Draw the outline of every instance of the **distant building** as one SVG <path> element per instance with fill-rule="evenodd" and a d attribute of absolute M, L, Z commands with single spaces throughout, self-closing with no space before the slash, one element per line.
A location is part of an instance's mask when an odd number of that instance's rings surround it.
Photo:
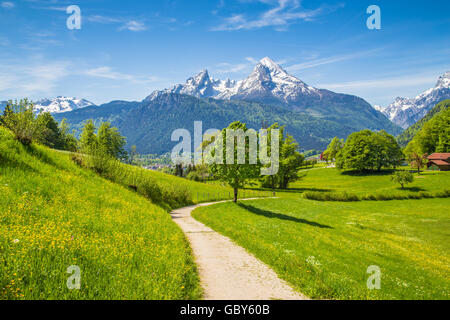
<path fill-rule="evenodd" d="M 450 153 L 434 153 L 427 157 L 429 161 L 427 165 L 427 166 L 429 170 L 442 171 L 450 171 Z"/>

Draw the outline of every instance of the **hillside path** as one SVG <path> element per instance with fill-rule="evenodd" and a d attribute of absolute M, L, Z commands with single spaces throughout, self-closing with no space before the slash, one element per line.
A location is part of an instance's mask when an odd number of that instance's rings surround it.
<path fill-rule="evenodd" d="M 228 238 L 216 232 L 193 218 L 190 213 L 196 208 L 226 202 L 221 201 L 212 203 L 206 203 L 174 210 L 171 214 L 172 218 L 182 229 L 190 242 L 198 268 L 202 286 L 204 290 L 204 299 L 209 300 L 269 300 L 273 299 L 292 300 L 302 300 L 307 298 L 294 290 L 284 281 L 279 278 L 273 270 Z"/>

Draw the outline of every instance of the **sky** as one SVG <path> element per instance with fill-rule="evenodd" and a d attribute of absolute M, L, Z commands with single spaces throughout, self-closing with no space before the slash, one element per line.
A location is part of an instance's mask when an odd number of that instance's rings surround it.
<path fill-rule="evenodd" d="M 278 63 L 291 74 L 312 86 L 360 96 L 372 104 L 386 106 L 398 96 L 412 97 L 434 86 L 439 76 L 450 69 L 450 0 L 418 1 L 332 0 L 328 1 L 304 0 L 171 0 L 164 1 L 120 0 L 15 0 L 0 1 L 0 101 L 27 97 L 33 100 L 63 96 L 84 98 L 98 104 L 116 100 L 140 101 L 154 91 L 170 87 L 206 69 L 213 78 L 240 80 L 249 75 L 257 61 L 267 56 Z M 80 9 L 81 29 L 69 29 L 67 7 L 76 4 Z M 380 29 L 368 29 L 367 21 L 371 15 L 366 12 L 370 5 L 378 5 L 381 14 Z"/>

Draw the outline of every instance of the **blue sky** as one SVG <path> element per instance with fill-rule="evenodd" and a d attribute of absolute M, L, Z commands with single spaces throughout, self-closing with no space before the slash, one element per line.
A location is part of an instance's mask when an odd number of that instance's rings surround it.
<path fill-rule="evenodd" d="M 175 1 L 109 0 L 82 0 L 64 1 L 42 0 L 0 1 L 0 100 L 25 97 L 33 99 L 63 95 L 84 98 L 98 104 L 117 99 L 141 100 L 156 89 L 162 89 L 184 81 L 206 67 L 214 78 L 242 79 L 250 73 L 257 60 L 267 56 L 280 63 L 287 71 L 313 86 L 361 96 L 372 104 L 387 105 L 397 96 L 412 97 L 433 86 L 439 76 L 450 68 L 450 2 L 446 0 L 420 1 L 376 1 L 248 0 L 179 0 Z M 66 7 L 77 4 L 81 9 L 82 23 L 81 30 L 68 30 Z M 381 30 L 370 30 L 366 27 L 367 7 L 374 4 L 381 8 Z"/>

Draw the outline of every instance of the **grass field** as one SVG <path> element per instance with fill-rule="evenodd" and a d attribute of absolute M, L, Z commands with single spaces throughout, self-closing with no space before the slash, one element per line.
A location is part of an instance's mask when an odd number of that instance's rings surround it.
<path fill-rule="evenodd" d="M 38 146 L 25 147 L 13 139 L 9 132 L 0 127 L 0 299 L 197 299 L 201 297 L 198 274 L 188 244 L 181 230 L 174 224 L 166 211 L 126 188 L 102 179 L 91 171 L 80 168 L 71 161 L 69 156 Z M 81 290 L 68 290 L 66 283 L 69 276 L 66 268 L 75 264 L 81 268 Z"/>
<path fill-rule="evenodd" d="M 341 175 L 334 169 L 310 170 L 306 179 L 294 184 L 290 191 L 276 193 L 281 198 L 238 203 L 228 203 L 199 208 L 193 212 L 195 218 L 232 239 L 269 265 L 284 279 L 291 283 L 296 289 L 312 298 L 341 299 L 450 299 L 450 218 L 448 211 L 450 199 L 426 199 L 416 200 L 344 202 L 319 202 L 301 198 L 301 193 L 312 189 L 323 192 L 344 191 L 356 193 L 391 192 L 416 192 L 415 189 L 400 191 L 389 179 L 388 175 L 368 176 Z M 432 191 L 449 185 L 450 173 L 424 173 L 410 187 Z M 367 268 L 372 265 L 380 266 L 382 274 L 381 290 L 368 290 L 366 284 L 368 277 Z"/>
<path fill-rule="evenodd" d="M 416 195 L 422 192 L 433 193 L 446 190 L 450 190 L 450 172 L 437 172 L 423 171 L 420 175 L 414 174 L 415 178 L 413 183 L 408 185 L 402 190 L 399 185 L 392 182 L 391 179 L 392 171 L 383 171 L 377 174 L 359 174 L 351 172 L 342 172 L 333 168 L 316 168 L 303 172 L 307 175 L 300 180 L 291 184 L 288 190 L 277 190 L 277 196 L 285 198 L 298 198 L 302 194 L 306 192 L 340 193 L 345 192 L 361 196 L 383 194 L 390 195 L 394 194 L 401 195 Z"/>

